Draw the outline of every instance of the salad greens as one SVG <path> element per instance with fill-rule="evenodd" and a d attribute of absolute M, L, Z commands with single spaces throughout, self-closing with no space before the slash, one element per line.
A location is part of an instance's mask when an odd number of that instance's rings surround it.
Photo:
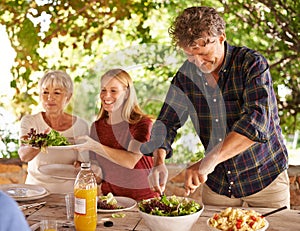
<path fill-rule="evenodd" d="M 60 146 L 71 145 L 71 144 L 66 137 L 63 136 L 58 132 L 54 130 L 51 130 L 50 133 L 46 134 L 48 135 L 47 138 L 47 146 Z"/>
<path fill-rule="evenodd" d="M 98 197 L 97 208 L 100 209 L 120 209 L 124 208 L 122 206 L 118 206 L 118 203 L 116 199 L 113 194 L 109 192 L 107 195 L 100 196 Z"/>
<path fill-rule="evenodd" d="M 189 215 L 197 212 L 201 210 L 202 208 L 200 204 L 192 200 L 190 200 L 186 198 L 176 197 L 175 195 L 168 197 L 164 195 L 160 198 L 158 198 L 158 197 L 146 200 L 142 200 L 138 205 L 140 210 L 143 212 L 154 215 L 163 216 L 180 216 Z"/>
<path fill-rule="evenodd" d="M 48 134 L 44 133 L 37 133 L 35 129 L 31 128 L 29 133 L 26 135 L 28 135 L 27 139 L 23 140 L 22 141 L 23 144 L 28 144 L 32 146 L 33 147 L 44 148 L 50 146 L 62 146 L 71 145 L 71 144 L 66 137 L 62 136 L 59 132 L 55 130 L 51 130 Z"/>

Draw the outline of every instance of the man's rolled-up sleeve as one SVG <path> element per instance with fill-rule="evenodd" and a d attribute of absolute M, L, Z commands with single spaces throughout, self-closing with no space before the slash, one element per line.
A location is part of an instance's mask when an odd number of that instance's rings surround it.
<path fill-rule="evenodd" d="M 265 59 L 261 57 L 256 60 L 256 61 L 248 65 L 247 79 L 243 96 L 244 102 L 242 114 L 239 120 L 233 125 L 232 130 L 241 134 L 245 136 L 254 141 L 264 143 L 269 139 L 268 135 L 269 133 L 270 123 L 275 122 L 270 119 L 271 117 L 271 111 L 274 104 L 277 104 L 272 85 L 272 80 L 270 74 L 268 65 Z"/>

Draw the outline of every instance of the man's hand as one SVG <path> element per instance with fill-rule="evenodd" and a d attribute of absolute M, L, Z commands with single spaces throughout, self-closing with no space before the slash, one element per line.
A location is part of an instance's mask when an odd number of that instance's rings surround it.
<path fill-rule="evenodd" d="M 213 172 L 215 167 L 219 162 L 219 156 L 218 152 L 209 152 L 204 158 L 192 165 L 187 168 L 185 176 L 185 193 L 187 197 L 190 193 L 196 192 L 195 191 L 199 186 L 207 181 L 208 175 L 209 174 Z"/>
<path fill-rule="evenodd" d="M 185 195 L 187 196 L 191 193 L 195 192 L 197 188 L 202 184 L 200 183 L 205 183 L 207 179 L 207 174 L 203 174 L 199 172 L 200 164 L 201 166 L 201 161 L 198 162 L 192 165 L 186 169 L 185 178 Z"/>

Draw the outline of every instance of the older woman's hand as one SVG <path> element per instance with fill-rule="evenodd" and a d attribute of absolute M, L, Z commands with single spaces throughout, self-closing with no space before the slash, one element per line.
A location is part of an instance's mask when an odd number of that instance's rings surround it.
<path fill-rule="evenodd" d="M 77 160 L 78 161 L 74 161 L 73 166 L 76 168 L 80 168 L 81 166 L 81 162 Z"/>

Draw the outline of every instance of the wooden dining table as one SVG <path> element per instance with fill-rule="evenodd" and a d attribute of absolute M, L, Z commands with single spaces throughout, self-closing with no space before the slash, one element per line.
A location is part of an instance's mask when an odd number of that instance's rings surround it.
<path fill-rule="evenodd" d="M 75 230 L 74 224 L 72 220 L 67 220 L 66 213 L 66 206 L 64 196 L 64 194 L 51 194 L 37 200 L 17 202 L 21 205 L 44 202 L 44 204 L 23 210 L 23 212 L 32 230 L 39 231 L 39 222 L 42 220 L 58 220 L 58 231 L 66 231 Z M 137 206 L 132 209 L 113 213 L 98 213 L 98 218 L 97 231 L 109 231 L 107 230 L 116 231 L 121 230 L 150 231 L 150 229 L 146 226 L 144 221 L 139 215 Z M 300 210 L 289 210 L 287 209 L 271 215 L 266 218 L 269 222 L 269 226 L 268 231 L 295 231 L 300 230 Z M 206 224 L 207 219 L 213 216 L 214 213 L 218 213 L 225 208 L 224 207 L 208 206 L 204 206 L 204 210 L 197 222 L 193 227 L 192 231 L 209 230 Z M 269 212 L 274 209 L 266 208 L 255 208 L 255 211 L 260 212 L 261 214 Z M 113 221 L 113 226 L 109 227 L 104 226 L 105 221 Z M 114 216 L 119 213 L 119 218 Z"/>

